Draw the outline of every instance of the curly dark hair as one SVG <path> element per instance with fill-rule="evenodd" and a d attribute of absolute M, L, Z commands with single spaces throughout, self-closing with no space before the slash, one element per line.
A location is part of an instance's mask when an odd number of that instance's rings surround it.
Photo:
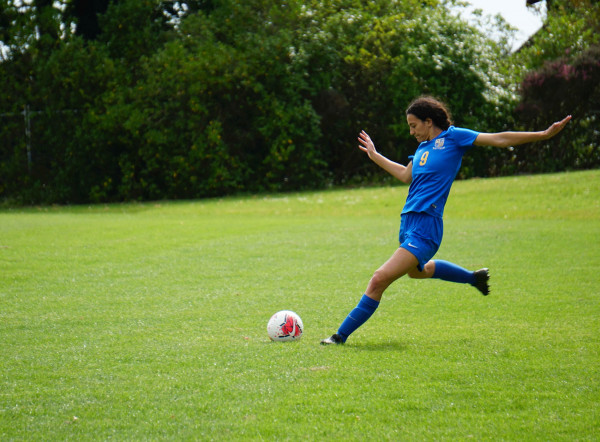
<path fill-rule="evenodd" d="M 443 130 L 447 130 L 449 126 L 453 124 L 451 115 L 445 104 L 439 100 L 431 96 L 422 96 L 413 100 L 408 107 L 406 111 L 406 115 L 412 114 L 424 122 L 428 118 L 432 119 L 433 124 Z"/>

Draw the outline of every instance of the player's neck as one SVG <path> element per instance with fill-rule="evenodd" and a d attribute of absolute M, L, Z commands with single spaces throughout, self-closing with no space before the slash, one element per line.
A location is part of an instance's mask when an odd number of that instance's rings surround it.
<path fill-rule="evenodd" d="M 441 134 L 443 131 L 439 128 L 435 126 L 434 126 L 430 129 L 429 134 L 427 141 L 431 141 L 432 140 Z"/>

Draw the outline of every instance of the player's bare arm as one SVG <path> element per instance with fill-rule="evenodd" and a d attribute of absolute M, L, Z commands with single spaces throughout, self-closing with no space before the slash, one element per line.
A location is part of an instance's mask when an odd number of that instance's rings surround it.
<path fill-rule="evenodd" d="M 571 120 L 571 116 L 569 115 L 562 120 L 554 123 L 547 130 L 536 132 L 511 132 L 489 133 L 480 133 L 473 144 L 480 146 L 510 147 L 532 142 L 545 140 L 553 137 L 563 130 L 567 123 Z"/>
<path fill-rule="evenodd" d="M 377 151 L 370 137 L 365 131 L 361 131 L 358 138 L 360 145 L 358 146 L 362 151 L 366 152 L 370 159 L 383 169 L 399 180 L 407 184 L 412 181 L 412 161 L 406 166 L 400 164 L 392 161 L 379 153 Z"/>

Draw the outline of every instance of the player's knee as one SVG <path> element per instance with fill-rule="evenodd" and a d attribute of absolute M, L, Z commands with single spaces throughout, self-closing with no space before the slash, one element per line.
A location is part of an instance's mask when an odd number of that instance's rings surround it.
<path fill-rule="evenodd" d="M 376 270 L 378 271 L 375 271 L 371 279 L 370 284 L 372 286 L 378 288 L 384 289 L 391 284 L 392 281 L 390 280 L 389 276 L 385 275 L 387 274 L 381 270 Z"/>

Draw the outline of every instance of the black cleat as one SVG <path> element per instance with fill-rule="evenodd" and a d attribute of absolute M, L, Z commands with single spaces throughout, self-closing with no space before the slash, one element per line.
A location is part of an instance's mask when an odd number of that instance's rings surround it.
<path fill-rule="evenodd" d="M 333 334 L 331 337 L 321 340 L 321 345 L 341 344 L 344 344 L 342 337 L 337 334 Z"/>
<path fill-rule="evenodd" d="M 480 269 L 474 272 L 475 280 L 475 284 L 471 284 L 478 289 L 484 296 L 488 295 L 490 291 L 488 282 L 489 280 L 489 269 L 485 268 Z"/>

